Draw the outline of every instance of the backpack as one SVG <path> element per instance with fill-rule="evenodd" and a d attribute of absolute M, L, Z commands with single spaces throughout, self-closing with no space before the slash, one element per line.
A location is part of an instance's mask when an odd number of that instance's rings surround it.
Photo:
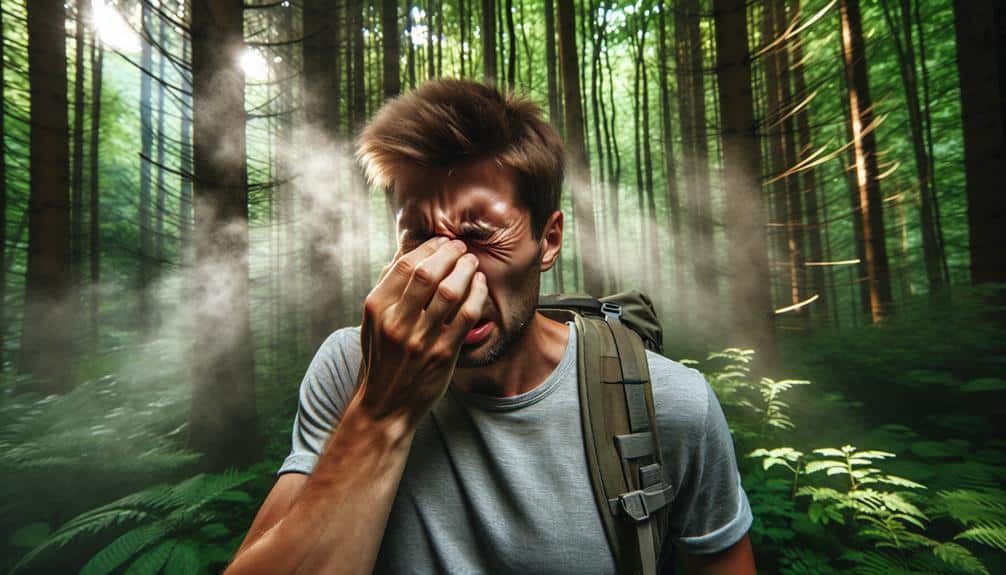
<path fill-rule="evenodd" d="M 628 291 L 597 299 L 587 295 L 548 295 L 540 297 L 538 310 L 555 321 L 574 321 L 578 336 L 578 383 L 584 441 L 591 481 L 609 545 L 614 555 L 618 573 L 655 575 L 669 550 L 661 549 L 667 530 L 672 492 L 660 454 L 651 385 L 645 350 L 662 351 L 662 332 L 651 300 L 639 291 Z"/>

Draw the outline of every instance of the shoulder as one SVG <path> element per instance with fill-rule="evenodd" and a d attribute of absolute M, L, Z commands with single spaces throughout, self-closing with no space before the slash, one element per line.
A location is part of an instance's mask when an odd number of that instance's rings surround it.
<path fill-rule="evenodd" d="M 301 388 L 301 399 L 308 395 L 327 399 L 336 412 L 341 412 L 341 407 L 345 405 L 355 390 L 356 378 L 361 360 L 360 326 L 352 326 L 338 329 L 329 335 L 318 348 L 305 375 Z"/>
<path fill-rule="evenodd" d="M 708 421 L 711 404 L 717 404 L 715 395 L 702 374 L 697 370 L 648 350 L 646 352 L 656 412 L 662 435 L 671 434 L 680 438 L 689 437 L 699 439 L 704 434 Z"/>

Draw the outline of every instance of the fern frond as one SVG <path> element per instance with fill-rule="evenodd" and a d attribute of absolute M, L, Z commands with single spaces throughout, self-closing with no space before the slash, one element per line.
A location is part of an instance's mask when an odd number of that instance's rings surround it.
<path fill-rule="evenodd" d="M 1006 491 L 992 489 L 986 490 L 971 490 L 960 489 L 947 491 L 939 491 L 932 506 L 934 515 L 952 518 L 966 526 L 979 522 L 1006 523 Z"/>
<path fill-rule="evenodd" d="M 986 524 L 980 524 L 969 528 L 956 535 L 953 539 L 974 541 L 993 548 L 1001 552 L 1006 553 L 1006 524 L 998 523 L 988 523 Z"/>
<path fill-rule="evenodd" d="M 93 556 L 82 568 L 80 575 L 105 575 L 112 572 L 122 565 L 133 556 L 167 534 L 167 530 L 164 524 L 160 522 L 141 526 L 124 534 Z"/>
<path fill-rule="evenodd" d="M 142 555 L 128 567 L 123 575 L 156 575 L 165 564 L 171 554 L 173 549 L 177 543 L 173 538 L 162 542 Z"/>
<path fill-rule="evenodd" d="M 961 571 L 970 575 L 991 575 L 983 563 L 966 548 L 958 544 L 951 542 L 944 542 L 932 548 L 933 554 L 943 562 Z"/>
<path fill-rule="evenodd" d="M 174 548 L 164 570 L 164 575 L 190 575 L 199 571 L 200 564 L 198 550 L 194 542 L 187 540 L 181 540 Z"/>
<path fill-rule="evenodd" d="M 98 514 L 91 515 L 88 521 L 83 521 L 76 523 L 71 522 L 61 527 L 38 546 L 22 557 L 12 570 L 12 574 L 34 561 L 40 555 L 50 550 L 60 549 L 79 537 L 85 535 L 93 534 L 132 521 L 140 521 L 149 518 L 148 514 L 141 511 L 125 509 L 110 509 Z"/>

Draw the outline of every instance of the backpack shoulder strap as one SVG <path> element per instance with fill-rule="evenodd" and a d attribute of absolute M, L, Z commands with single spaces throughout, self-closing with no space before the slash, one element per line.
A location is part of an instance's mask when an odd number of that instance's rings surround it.
<path fill-rule="evenodd" d="M 623 325 L 616 314 L 606 313 L 605 320 L 576 314 L 574 318 L 580 340 L 578 347 L 578 379 L 584 440 L 591 480 L 609 544 L 615 557 L 619 573 L 656 575 L 667 525 L 672 492 L 661 461 L 652 392 L 644 345 L 638 335 Z"/>

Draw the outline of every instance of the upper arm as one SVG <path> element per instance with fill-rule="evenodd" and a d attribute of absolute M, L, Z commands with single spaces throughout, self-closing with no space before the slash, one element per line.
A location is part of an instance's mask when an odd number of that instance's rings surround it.
<path fill-rule="evenodd" d="M 238 550 L 237 555 L 272 527 L 283 517 L 288 513 L 293 504 L 307 480 L 308 476 L 300 473 L 286 473 L 279 476 L 259 510 L 246 536 Z"/>
<path fill-rule="evenodd" d="M 741 539 L 729 547 L 717 553 L 702 555 L 682 553 L 682 561 L 687 575 L 756 575 L 756 570 L 752 548 L 748 536 L 744 535 Z"/>

